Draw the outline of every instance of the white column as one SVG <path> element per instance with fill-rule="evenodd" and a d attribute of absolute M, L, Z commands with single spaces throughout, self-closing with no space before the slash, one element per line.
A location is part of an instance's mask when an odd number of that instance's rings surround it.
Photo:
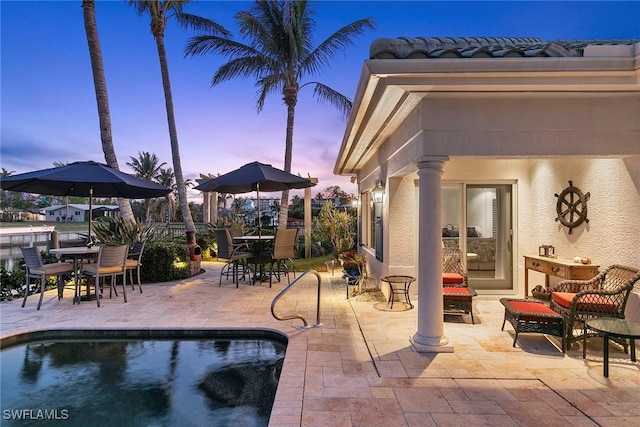
<path fill-rule="evenodd" d="M 209 209 L 210 205 L 209 201 L 211 196 L 211 193 L 207 192 L 202 192 L 203 200 L 202 206 L 203 222 L 211 222 L 210 213 Z"/>
<path fill-rule="evenodd" d="M 311 258 L 311 247 L 312 243 L 311 234 L 312 218 L 311 187 L 307 187 L 304 191 L 304 236 L 305 258 Z M 308 178 L 314 183 L 318 184 L 318 178 L 312 178 Z"/>
<path fill-rule="evenodd" d="M 442 283 L 442 248 L 441 225 L 441 180 L 444 163 L 449 157 L 424 157 L 418 162 L 419 190 L 419 231 L 418 254 L 418 313 L 417 330 L 410 340 L 416 351 L 423 352 L 453 352 L 453 347 L 448 344 L 448 340 L 444 334 Z"/>
<path fill-rule="evenodd" d="M 218 218 L 218 199 L 219 193 L 214 191 L 214 192 L 209 193 L 211 194 L 209 201 L 209 222 L 213 223 L 214 224 L 217 222 Z"/>

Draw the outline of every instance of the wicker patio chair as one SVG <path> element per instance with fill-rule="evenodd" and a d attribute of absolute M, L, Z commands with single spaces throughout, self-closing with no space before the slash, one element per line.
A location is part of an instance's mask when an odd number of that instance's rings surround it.
<path fill-rule="evenodd" d="M 443 264 L 442 268 L 443 282 L 443 286 L 451 287 L 456 286 L 461 286 L 468 287 L 467 272 L 462 260 L 462 251 L 456 247 L 443 247 L 442 250 Z"/>
<path fill-rule="evenodd" d="M 125 268 L 129 273 L 129 279 L 131 283 L 132 289 L 135 290 L 135 284 L 133 276 L 133 272 L 136 271 L 137 283 L 141 294 L 142 293 L 141 280 L 141 276 L 142 256 L 146 242 L 147 241 L 136 241 L 132 247 L 129 250 L 127 257 Z"/>
<path fill-rule="evenodd" d="M 624 318 L 625 314 L 625 307 L 635 283 L 640 280 L 640 269 L 621 265 L 611 265 L 590 280 L 568 280 L 562 281 L 552 288 L 550 307 L 565 318 L 565 334 L 564 341 L 567 348 L 575 341 L 582 340 L 588 332 L 586 326 L 586 320 L 599 317 Z M 594 336 L 598 334 L 593 333 L 586 336 Z M 626 351 L 626 342 L 622 342 L 624 346 Z"/>
<path fill-rule="evenodd" d="M 279 228 L 276 232 L 273 246 L 271 254 L 269 280 L 269 286 L 271 287 L 274 274 L 279 282 L 282 274 L 286 275 L 288 283 L 290 283 L 289 275 L 290 271 L 295 276 L 295 266 L 293 260 L 295 257 L 295 248 L 297 240 L 298 229 Z"/>
<path fill-rule="evenodd" d="M 62 298 L 62 294 L 64 286 L 63 281 L 61 276 L 68 274 L 74 273 L 72 264 L 64 262 L 60 262 L 49 264 L 44 264 L 40 252 L 34 247 L 21 247 L 26 269 L 25 278 L 26 279 L 25 294 L 22 305 L 24 308 L 30 291 L 30 278 L 38 279 L 40 284 L 40 297 L 37 306 L 37 310 L 40 310 L 46 286 L 46 277 L 55 275 L 58 279 L 58 299 Z"/>
<path fill-rule="evenodd" d="M 245 235 L 244 231 L 242 227 L 231 227 L 227 228 L 232 239 L 235 237 L 240 237 Z"/>
<path fill-rule="evenodd" d="M 82 274 L 93 278 L 97 307 L 100 307 L 100 299 L 101 295 L 100 278 L 104 282 L 106 277 L 110 277 L 110 298 L 114 292 L 117 297 L 116 282 L 117 276 L 121 276 L 123 289 L 124 302 L 127 303 L 126 288 L 126 272 L 125 267 L 129 246 L 127 245 L 120 245 L 114 246 L 106 245 L 100 247 L 96 263 L 85 265 L 82 270 Z M 80 284 L 76 284 L 76 296 L 80 302 Z M 90 286 L 88 282 L 87 286 Z"/>
<path fill-rule="evenodd" d="M 248 248 L 246 244 L 240 245 L 235 245 L 228 228 L 214 229 L 218 249 L 217 252 L 218 258 L 228 260 L 221 270 L 220 274 L 219 287 L 222 283 L 222 276 L 227 275 L 227 279 L 231 273 L 233 283 L 238 287 L 240 277 L 245 278 L 245 276 L 250 275 L 248 264 L 248 260 L 252 255 L 251 253 L 243 250 Z"/>

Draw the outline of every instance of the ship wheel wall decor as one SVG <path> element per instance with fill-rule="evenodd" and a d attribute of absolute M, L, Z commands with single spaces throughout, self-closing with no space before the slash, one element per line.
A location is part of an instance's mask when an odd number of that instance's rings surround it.
<path fill-rule="evenodd" d="M 555 220 L 560 222 L 563 225 L 569 228 L 568 234 L 572 234 L 572 229 L 578 226 L 584 222 L 588 223 L 590 221 L 587 217 L 587 202 L 591 196 L 589 192 L 583 194 L 579 188 L 573 186 L 572 181 L 569 181 L 569 186 L 563 190 L 560 194 L 553 194 L 558 198 L 556 208 L 557 216 Z"/>

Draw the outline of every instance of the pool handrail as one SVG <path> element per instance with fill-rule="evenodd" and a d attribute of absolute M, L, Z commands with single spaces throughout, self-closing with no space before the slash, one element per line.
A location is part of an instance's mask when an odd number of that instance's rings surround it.
<path fill-rule="evenodd" d="M 320 308 L 321 286 L 321 277 L 316 270 L 307 270 L 288 285 L 275 296 L 271 304 L 271 312 L 274 318 L 281 321 L 291 320 L 296 318 L 302 320 L 304 324 L 303 328 L 318 327 L 323 325 L 320 322 Z M 275 312 L 275 306 L 279 299 L 299 282 L 303 278 L 309 274 L 314 274 L 317 278 L 317 302 L 316 323 L 310 326 L 307 320 L 303 315 L 296 313 L 284 316 L 280 315 Z"/>

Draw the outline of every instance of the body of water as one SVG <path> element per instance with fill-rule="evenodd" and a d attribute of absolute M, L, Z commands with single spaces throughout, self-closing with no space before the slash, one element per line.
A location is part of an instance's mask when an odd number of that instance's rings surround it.
<path fill-rule="evenodd" d="M 28 342 L 2 349 L 0 353 L 2 425 L 130 426 L 268 426 L 286 345 L 283 341 L 254 338 L 190 339 L 66 339 Z"/>

